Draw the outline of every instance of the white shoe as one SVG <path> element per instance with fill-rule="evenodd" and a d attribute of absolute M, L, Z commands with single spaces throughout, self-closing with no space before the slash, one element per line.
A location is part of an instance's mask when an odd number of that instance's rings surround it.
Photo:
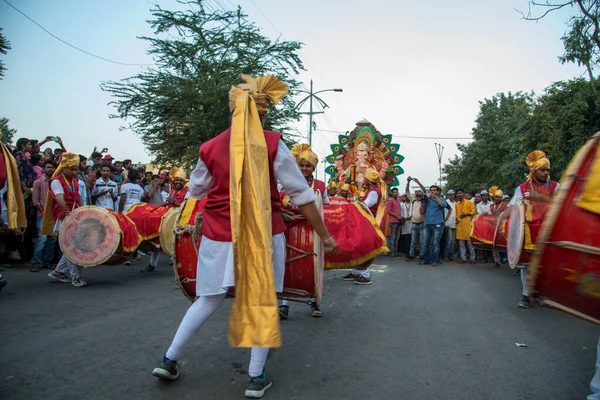
<path fill-rule="evenodd" d="M 68 283 L 72 281 L 64 274 L 60 272 L 55 272 L 57 271 L 53 270 L 49 273 L 48 272 L 48 277 L 52 279 L 53 280 L 65 283 Z"/>
<path fill-rule="evenodd" d="M 71 283 L 73 286 L 78 287 L 86 287 L 87 285 L 87 283 L 80 278 L 77 278 L 73 280 L 72 279 Z"/>

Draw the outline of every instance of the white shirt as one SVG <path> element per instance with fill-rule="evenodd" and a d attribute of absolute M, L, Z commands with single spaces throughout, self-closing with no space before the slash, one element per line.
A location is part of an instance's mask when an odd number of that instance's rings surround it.
<path fill-rule="evenodd" d="M 120 212 L 126 213 L 132 205 L 142 202 L 140 201 L 144 194 L 144 191 L 141 186 L 135 183 L 127 183 L 122 185 L 120 191 L 120 196 L 126 196 L 124 205 L 124 209 Z"/>
<path fill-rule="evenodd" d="M 167 200 L 169 193 L 170 192 L 161 191 L 161 193 L 162 201 L 165 202 Z M 188 194 L 185 196 L 189 195 L 189 191 Z"/>
<path fill-rule="evenodd" d="M 478 203 L 476 207 L 477 214 L 482 214 L 484 213 L 491 214 L 491 204 L 492 204 L 489 200 L 486 204 L 482 201 Z"/>
<path fill-rule="evenodd" d="M 196 294 L 199 296 L 225 293 L 228 287 L 235 286 L 233 247 L 231 242 L 218 242 L 202 236 L 198 257 L 196 288 Z M 308 185 L 297 164 L 286 145 L 280 140 L 278 144 L 278 149 L 273 165 L 274 179 L 280 182 L 282 187 L 290 197 L 293 204 L 304 205 L 315 201 L 315 193 Z M 199 159 L 197 164 L 191 175 L 188 188 L 190 196 L 197 199 L 203 199 L 213 186 L 214 181 L 203 160 Z M 273 236 L 273 257 L 272 261 L 274 272 L 275 288 L 278 293 L 283 290 L 283 279 L 285 271 L 285 262 L 286 254 L 284 233 Z"/>
<path fill-rule="evenodd" d="M 456 201 L 452 201 L 447 199 L 446 201 L 449 206 L 450 208 L 451 206 L 451 213 L 448 219 L 445 223 L 445 227 L 446 226 L 450 228 L 456 228 L 456 211 L 455 207 L 456 205 Z M 443 212 L 447 213 L 447 209 Z"/>
<path fill-rule="evenodd" d="M 84 206 L 88 205 L 87 202 L 86 183 L 85 181 L 78 177 L 79 189 L 79 194 L 82 200 L 82 205 Z"/>
<path fill-rule="evenodd" d="M 103 190 L 108 190 L 112 189 L 115 196 L 118 192 L 118 187 L 117 183 L 109 179 L 106 183 L 102 178 L 98 178 L 91 193 L 92 197 L 98 194 Z M 106 208 L 113 210 L 115 209 L 113 198 L 110 193 L 106 193 L 106 194 L 95 199 L 95 205 L 99 207 Z"/>
<path fill-rule="evenodd" d="M 369 208 L 373 207 L 378 202 L 379 198 L 379 193 L 374 190 L 370 192 L 369 192 L 366 198 L 363 203 Z"/>

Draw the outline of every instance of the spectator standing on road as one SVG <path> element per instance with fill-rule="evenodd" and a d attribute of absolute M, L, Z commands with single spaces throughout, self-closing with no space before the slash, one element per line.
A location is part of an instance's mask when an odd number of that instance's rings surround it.
<path fill-rule="evenodd" d="M 444 211 L 447 206 L 446 200 L 440 197 L 441 189 L 436 185 L 431 185 L 429 194 L 425 208 L 425 230 L 424 235 L 423 252 L 424 258 L 420 265 L 430 265 L 434 267 L 439 266 L 440 242 L 444 227 Z M 426 189 L 418 179 L 413 179 L 421 188 L 424 193 Z"/>
<path fill-rule="evenodd" d="M 414 259 L 417 239 L 419 243 L 419 248 L 420 258 L 423 259 L 424 255 L 423 251 L 424 235 L 424 224 L 425 216 L 424 209 L 425 201 L 423 192 L 417 188 L 414 198 L 410 193 L 409 188 L 411 178 L 407 178 L 406 193 L 409 200 L 411 202 L 412 212 L 411 242 L 410 246 L 409 255 L 406 261 L 411 261 Z"/>
<path fill-rule="evenodd" d="M 107 208 L 113 210 L 116 208 L 114 202 L 117 200 L 118 187 L 116 183 L 108 178 L 111 172 L 111 166 L 105 163 L 101 168 L 101 172 L 102 176 L 97 180 L 91 193 L 92 200 L 96 206 Z"/>
<path fill-rule="evenodd" d="M 400 238 L 401 230 L 401 218 L 402 218 L 400 206 L 400 202 L 398 198 L 398 188 L 392 188 L 391 192 L 392 196 L 388 200 L 386 204 L 386 209 L 388 213 L 389 217 L 389 221 L 391 234 L 388 238 L 387 246 L 390 251 L 389 255 L 394 258 L 398 257 L 398 242 Z"/>
<path fill-rule="evenodd" d="M 448 198 L 446 201 L 448 205 L 449 209 L 446 215 L 445 222 L 446 237 L 445 248 L 444 261 L 451 261 L 454 257 L 455 246 L 456 236 L 456 199 L 455 190 L 449 190 L 447 194 Z"/>
<path fill-rule="evenodd" d="M 44 178 L 36 180 L 33 185 L 32 199 L 37 211 L 37 222 L 38 236 L 35 243 L 33 257 L 31 263 L 31 272 L 39 272 L 41 268 L 48 268 L 51 264 L 54 257 L 54 253 L 56 244 L 56 236 L 50 235 L 44 235 L 41 233 L 42 229 L 42 222 L 46 203 L 46 199 L 52 177 L 55 171 L 56 167 L 52 161 L 48 160 L 44 166 Z"/>
<path fill-rule="evenodd" d="M 473 203 L 465 198 L 465 193 L 463 189 L 458 189 L 457 194 L 458 200 L 455 205 L 455 211 L 457 220 L 456 239 L 459 244 L 461 260 L 458 263 L 466 263 L 467 261 L 466 247 L 468 246 L 470 258 L 469 263 L 474 264 L 475 262 L 475 252 L 470 240 L 470 227 L 473 216 L 476 214 L 475 207 Z"/>
<path fill-rule="evenodd" d="M 412 205 L 406 193 L 401 196 L 400 208 L 401 207 L 402 218 L 402 222 L 400 238 L 399 244 L 400 252 L 404 254 L 405 257 L 409 257 L 410 249 L 411 245 L 412 223 L 412 211 L 413 213 Z"/>

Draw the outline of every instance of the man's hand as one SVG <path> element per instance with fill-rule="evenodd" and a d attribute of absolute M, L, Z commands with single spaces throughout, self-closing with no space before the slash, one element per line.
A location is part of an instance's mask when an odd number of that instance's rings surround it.
<path fill-rule="evenodd" d="M 324 253 L 331 256 L 336 254 L 338 248 L 337 244 L 331 236 L 330 237 L 324 240 L 323 243 L 324 249 Z"/>

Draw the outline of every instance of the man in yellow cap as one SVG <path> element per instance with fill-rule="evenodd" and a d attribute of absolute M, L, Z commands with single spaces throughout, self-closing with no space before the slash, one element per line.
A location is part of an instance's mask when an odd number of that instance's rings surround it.
<path fill-rule="evenodd" d="M 529 169 L 528 179 L 516 188 L 514 196 L 506 209 L 502 214 L 501 219 L 507 218 L 510 214 L 510 208 L 519 200 L 524 201 L 526 205 L 531 211 L 531 221 L 527 221 L 527 224 L 540 223 L 544 220 L 546 207 L 542 205 L 551 203 L 553 194 L 559 189 L 559 183 L 550 179 L 550 160 L 543 151 L 535 150 L 528 155 L 526 159 L 526 163 Z M 529 308 L 531 305 L 527 283 L 527 270 L 525 265 L 517 265 L 521 272 L 522 292 L 522 296 L 521 300 L 517 305 L 521 308 Z M 531 240 L 534 245 L 536 238 L 532 237 Z"/>
<path fill-rule="evenodd" d="M 82 205 L 82 198 L 79 193 L 79 188 L 78 175 L 80 163 L 79 156 L 72 153 L 63 153 L 60 163 L 53 176 L 48 193 L 42 224 L 42 235 L 58 234 L 63 220 L 76 208 Z M 64 253 L 55 269 L 47 275 L 53 280 L 66 283 L 70 282 L 74 287 L 84 287 L 88 284 L 80 277 L 80 267 L 67 259 Z M 64 273 L 68 270 L 70 274 L 70 278 Z"/>
<path fill-rule="evenodd" d="M 272 76 L 254 78 L 243 76 L 245 83 L 232 87 L 229 93 L 230 109 L 233 113 L 231 128 L 200 146 L 198 163 L 192 173 L 189 188 L 192 197 L 207 200 L 203 211 L 202 238 L 198 256 L 196 293 L 199 297 L 187 311 L 167 352 L 152 374 L 160 379 L 174 380 L 179 377 L 179 360 L 182 356 L 185 347 L 208 318 L 222 303 L 229 288 L 235 286 L 235 301 L 232 308 L 229 329 L 230 344 L 235 347 L 252 347 L 245 397 L 261 398 L 273 382 L 264 367 L 269 348 L 281 346 L 276 291 L 282 291 L 286 252 L 283 220 L 277 187 L 278 180 L 287 194 L 324 242 L 324 249 L 327 254 L 334 254 L 338 246 L 329 234 L 315 205 L 315 194 L 302 175 L 279 133 L 263 130 L 270 101 L 276 104 L 287 94 L 287 87 L 278 79 Z"/>
<path fill-rule="evenodd" d="M 507 203 L 503 202 L 503 191 L 496 186 L 492 186 L 489 190 L 489 195 L 492 199 L 492 203 L 490 207 L 490 214 L 494 216 L 499 216 L 503 213 L 507 206 Z M 500 252 L 496 249 L 492 249 L 492 253 L 494 261 L 494 267 L 500 267 L 502 259 Z"/>
<path fill-rule="evenodd" d="M 368 168 L 365 173 L 365 179 L 364 186 L 366 193 L 363 202 L 369 209 L 374 217 L 376 216 L 382 199 L 382 194 L 379 185 L 380 177 L 376 170 Z M 358 285 L 371 285 L 372 283 L 370 276 L 369 265 L 364 269 L 353 268 L 351 272 L 341 278 L 344 280 L 351 281 Z"/>
<path fill-rule="evenodd" d="M 166 200 L 162 205 L 168 208 L 173 207 L 180 207 L 184 200 L 189 197 L 188 189 L 185 185 L 187 181 L 185 173 L 181 169 L 177 168 L 172 168 L 169 172 L 169 176 L 173 181 L 173 189 L 170 191 Z"/>

